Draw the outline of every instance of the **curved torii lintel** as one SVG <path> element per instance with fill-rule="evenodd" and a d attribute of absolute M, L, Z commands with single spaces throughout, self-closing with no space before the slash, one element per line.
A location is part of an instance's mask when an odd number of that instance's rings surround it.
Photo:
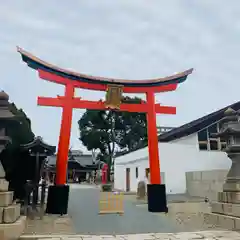
<path fill-rule="evenodd" d="M 94 90 L 106 91 L 107 85 L 114 84 L 123 86 L 123 91 L 130 93 L 138 92 L 142 93 L 147 91 L 151 89 L 151 91 L 156 92 L 170 91 L 175 90 L 178 84 L 183 82 L 187 79 L 188 75 L 192 73 L 193 68 L 189 69 L 185 71 L 171 76 L 160 78 L 144 80 L 132 80 L 109 78 L 99 77 L 78 73 L 60 68 L 44 61 L 35 56 L 19 47 L 17 47 L 17 51 L 21 54 L 23 61 L 27 63 L 29 67 L 33 68 L 39 72 L 39 76 L 44 79 L 61 84 L 66 84 L 70 81 L 76 87 Z"/>

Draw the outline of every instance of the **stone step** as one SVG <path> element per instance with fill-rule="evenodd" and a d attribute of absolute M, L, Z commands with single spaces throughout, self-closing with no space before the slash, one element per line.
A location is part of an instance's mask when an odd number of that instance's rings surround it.
<path fill-rule="evenodd" d="M 22 216 L 18 218 L 18 219 L 15 223 L 5 224 L 0 224 L 0 235 L 1 237 L 1 233 L 5 238 L 3 239 L 8 239 L 15 240 L 19 239 L 19 238 L 22 234 L 24 231 L 26 223 L 26 217 L 24 216 Z"/>
<path fill-rule="evenodd" d="M 218 228 L 232 230 L 239 231 L 240 229 L 240 218 L 238 217 L 230 216 L 217 213 L 204 213 L 204 224 L 206 224 L 211 226 L 214 228 Z"/>
<path fill-rule="evenodd" d="M 102 239 L 109 240 L 116 240 L 123 239 L 121 240 L 140 239 L 145 239 L 152 240 L 157 239 L 161 240 L 172 239 L 178 240 L 177 239 L 181 240 L 206 239 L 215 239 L 215 240 L 219 239 L 225 240 L 229 239 L 234 240 L 239 240 L 240 238 L 240 233 L 231 231 L 200 231 L 196 232 L 190 232 L 168 233 L 149 233 L 135 234 L 113 235 L 49 235 L 47 236 L 35 235 L 28 236 L 24 235 L 19 238 L 19 240 L 84 240 L 104 240 Z"/>
<path fill-rule="evenodd" d="M 223 188 L 224 192 L 240 192 L 240 184 L 238 183 L 232 182 L 234 183 L 229 182 L 225 182 L 223 185 Z"/>
<path fill-rule="evenodd" d="M 20 208 L 21 208 L 20 204 L 12 204 L 14 205 L 10 205 L 6 207 L 0 207 L 0 224 L 5 223 L 14 223 L 20 216 Z"/>
<path fill-rule="evenodd" d="M 55 240 L 60 240 L 70 238 L 72 240 L 78 239 L 82 240 L 83 235 L 58 235 L 52 234 L 54 235 L 25 235 L 19 236 L 21 237 L 17 240 L 50 240 L 48 239 Z M 90 237 L 90 235 L 86 235 L 86 237 Z M 88 239 L 91 240 L 91 238 Z"/>
<path fill-rule="evenodd" d="M 20 211 L 21 207 L 20 204 L 14 204 L 6 207 L 4 207 L 3 211 L 3 215 L 2 219 L 3 223 L 14 223 L 20 216 Z"/>
<path fill-rule="evenodd" d="M 6 207 L 12 204 L 13 202 L 13 192 L 9 191 L 7 192 L 0 192 L 0 207 Z"/>
<path fill-rule="evenodd" d="M 214 202 L 212 203 L 211 204 L 212 212 L 226 215 L 236 217 L 240 217 L 240 204 L 228 203 L 218 202 Z"/>

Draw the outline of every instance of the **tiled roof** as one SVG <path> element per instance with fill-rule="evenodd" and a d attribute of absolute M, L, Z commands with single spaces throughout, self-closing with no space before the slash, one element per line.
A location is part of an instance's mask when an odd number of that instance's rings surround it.
<path fill-rule="evenodd" d="M 240 101 L 225 107 L 221 109 L 204 116 L 193 121 L 176 128 L 159 136 L 159 141 L 162 142 L 167 142 L 184 137 L 185 137 L 207 127 L 208 126 L 224 117 L 224 112 L 229 108 L 231 108 L 235 110 L 239 110 L 240 108 Z"/>

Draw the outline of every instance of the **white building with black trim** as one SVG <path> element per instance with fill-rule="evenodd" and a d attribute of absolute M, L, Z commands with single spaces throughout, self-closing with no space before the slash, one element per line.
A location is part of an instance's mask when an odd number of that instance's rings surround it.
<path fill-rule="evenodd" d="M 230 107 L 235 110 L 240 110 L 240 101 L 231 105 L 176 128 L 159 135 L 159 147 L 160 165 L 162 176 L 162 180 L 166 185 L 167 193 L 186 193 L 186 172 L 195 171 L 217 170 L 222 169 L 229 169 L 231 162 L 228 158 L 225 152 L 221 151 L 226 147 L 226 143 L 223 139 L 211 137 L 211 133 L 216 133 L 219 129 L 219 121 L 223 118 L 225 110 Z M 148 150 L 147 146 L 143 146 L 142 148 L 132 152 L 125 153 L 124 155 L 115 158 L 114 174 L 115 188 L 127 191 L 136 191 L 138 182 L 145 179 L 149 173 Z"/>

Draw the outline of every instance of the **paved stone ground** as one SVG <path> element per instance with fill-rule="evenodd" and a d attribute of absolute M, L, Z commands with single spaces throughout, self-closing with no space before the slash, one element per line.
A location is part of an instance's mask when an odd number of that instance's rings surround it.
<path fill-rule="evenodd" d="M 78 185 L 71 185 L 69 208 L 69 214 L 72 218 L 67 217 L 63 218 L 47 216 L 44 221 L 29 222 L 28 230 L 24 233 L 35 233 L 35 240 L 88 240 L 94 239 L 96 240 L 105 239 L 132 240 L 130 239 L 143 240 L 151 240 L 156 239 L 163 240 L 189 240 L 197 239 L 216 240 L 240 240 L 240 234 L 236 232 L 226 231 L 213 231 L 191 232 L 185 232 L 188 231 L 193 231 L 194 229 L 179 228 L 179 225 L 165 214 L 149 213 L 145 204 L 138 204 L 127 197 L 125 199 L 125 212 L 123 216 L 113 215 L 98 215 L 98 204 L 100 190 L 96 186 L 82 185 L 76 184 Z M 33 239 L 31 235 L 23 235 L 21 239 L 26 240 Z M 36 234 L 51 234 L 52 235 L 38 236 Z M 68 234 L 73 234 L 76 233 L 82 235 L 65 235 Z"/>
<path fill-rule="evenodd" d="M 27 219 L 26 226 L 25 231 L 24 229 L 24 234 L 30 235 L 31 234 L 35 235 L 46 234 L 72 234 L 74 233 L 72 221 L 70 217 L 66 216 L 60 217 L 62 216 L 46 215 L 41 219 L 37 218 L 33 219 Z"/>
<path fill-rule="evenodd" d="M 104 236 L 96 236 L 85 235 L 71 236 L 57 236 L 50 238 L 38 238 L 38 240 L 75 240 L 113 240 L 196 240 L 200 239 L 204 240 L 239 240 L 240 238 L 240 234 L 236 232 L 224 231 L 212 232 L 214 231 L 210 231 L 206 232 L 184 233 L 175 233 L 177 234 L 171 233 L 156 233 L 140 234 L 124 235 L 110 236 L 112 235 Z"/>
<path fill-rule="evenodd" d="M 204 213 L 212 211 L 208 203 L 205 203 L 203 198 L 190 197 L 184 194 L 175 194 L 168 196 L 168 202 L 169 212 L 166 216 L 173 222 L 177 225 L 181 232 L 193 231 L 214 230 L 228 230 L 226 229 L 221 229 L 212 224 L 209 224 L 209 220 L 205 218 Z M 137 200 L 135 195 L 125 195 L 125 199 L 132 202 L 134 204 L 139 208 L 143 208 L 147 209 L 147 204 L 146 200 Z M 154 213 L 158 215 L 158 213 Z"/>
<path fill-rule="evenodd" d="M 69 214 L 72 218 L 73 225 L 76 233 L 83 234 L 108 234 L 127 234 L 138 233 L 161 232 L 178 232 L 182 230 L 176 223 L 163 214 L 157 214 L 149 213 L 146 208 L 140 208 L 135 205 L 132 201 L 124 200 L 124 214 L 121 216 L 114 214 L 100 215 L 98 214 L 99 206 L 99 195 L 100 191 L 99 188 L 93 186 L 77 185 L 72 185 L 71 188 L 69 206 Z"/>

